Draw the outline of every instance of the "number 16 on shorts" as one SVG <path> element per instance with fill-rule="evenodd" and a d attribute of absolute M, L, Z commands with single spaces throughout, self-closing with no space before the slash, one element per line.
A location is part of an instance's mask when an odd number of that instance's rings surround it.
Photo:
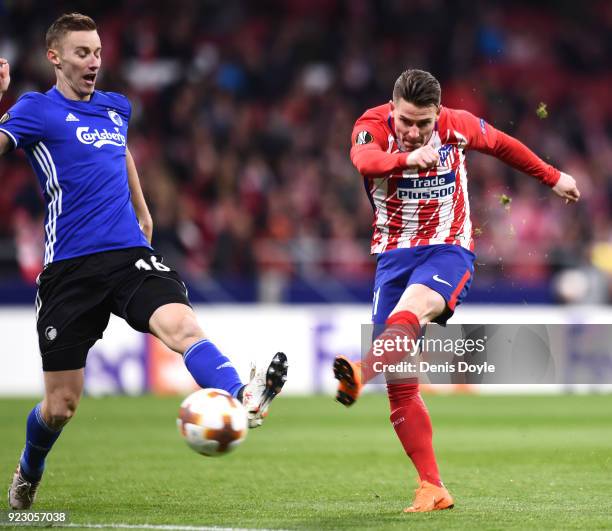
<path fill-rule="evenodd" d="M 156 256 L 152 255 L 150 258 L 150 263 L 144 259 L 140 259 L 135 263 L 135 267 L 140 270 L 149 271 L 155 270 L 163 272 L 168 272 L 172 270 L 162 263 L 158 261 Z"/>

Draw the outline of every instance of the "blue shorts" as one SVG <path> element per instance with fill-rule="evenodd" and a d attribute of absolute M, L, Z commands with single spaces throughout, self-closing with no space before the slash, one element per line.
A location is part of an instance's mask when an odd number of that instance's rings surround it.
<path fill-rule="evenodd" d="M 475 254 L 457 245 L 439 244 L 396 249 L 384 252 L 378 255 L 374 289 L 372 320 L 373 324 L 384 324 L 388 317 L 399 301 L 406 288 L 413 284 L 422 284 L 442 295 L 446 302 L 446 307 L 443 313 L 436 318 L 434 322 L 444 325 L 454 312 L 456 305 L 460 304 L 467 294 L 473 278 Z"/>

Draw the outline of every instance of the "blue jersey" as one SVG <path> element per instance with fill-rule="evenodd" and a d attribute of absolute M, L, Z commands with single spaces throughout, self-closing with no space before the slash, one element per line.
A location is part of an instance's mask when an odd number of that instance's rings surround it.
<path fill-rule="evenodd" d="M 16 146 L 24 150 L 37 176 L 47 204 L 47 213 L 45 221 L 45 263 L 116 249 L 132 247 L 150 247 L 140 228 L 131 200 L 128 182 L 126 159 L 127 130 L 132 108 L 126 97 L 116 93 L 95 91 L 89 102 L 68 100 L 55 87 L 44 94 L 32 92 L 23 95 L 3 118 L 0 128 Z"/>

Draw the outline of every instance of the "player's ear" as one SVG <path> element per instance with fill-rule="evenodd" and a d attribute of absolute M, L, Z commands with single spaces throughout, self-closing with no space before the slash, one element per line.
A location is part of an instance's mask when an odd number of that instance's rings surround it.
<path fill-rule="evenodd" d="M 53 49 L 48 49 L 47 52 L 47 59 L 53 64 L 55 68 L 60 69 L 61 69 L 61 66 L 59 57 L 59 53 L 57 50 Z"/>
<path fill-rule="evenodd" d="M 389 102 L 390 106 L 390 110 L 393 112 L 395 109 L 395 105 L 392 99 Z"/>

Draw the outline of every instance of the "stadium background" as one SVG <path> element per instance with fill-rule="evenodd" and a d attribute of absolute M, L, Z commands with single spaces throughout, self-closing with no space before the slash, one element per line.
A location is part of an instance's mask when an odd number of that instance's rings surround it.
<path fill-rule="evenodd" d="M 348 157 L 350 130 L 359 113 L 388 99 L 396 75 L 407 66 L 430 70 L 442 81 L 444 105 L 467 109 L 525 142 L 542 157 L 576 177 L 583 195 L 579 204 L 567 207 L 537 181 L 477 152 L 469 155 L 469 182 L 478 257 L 474 284 L 456 320 L 478 321 L 494 305 L 508 305 L 507 322 L 521 322 L 525 306 L 567 304 L 566 321 L 576 319 L 575 303 L 608 304 L 612 288 L 612 233 L 609 220 L 612 192 L 612 103 L 609 98 L 612 8 L 605 2 L 591 2 L 579 9 L 571 2 L 513 2 L 510 10 L 495 2 L 344 2 L 340 1 L 180 2 L 107 1 L 38 3 L 5 1 L 0 11 L 0 51 L 11 63 L 12 84 L 0 105 L 4 111 L 26 90 L 46 90 L 55 81 L 44 54 L 43 33 L 58 13 L 80 9 L 97 19 L 103 44 L 103 68 L 97 87 L 127 93 L 134 107 L 129 139 L 155 225 L 153 244 L 186 279 L 206 330 L 245 367 L 249 357 L 265 356 L 278 347 L 294 353 L 299 372 L 312 378 L 290 383 L 289 391 L 312 392 L 333 384 L 323 374 L 335 352 L 359 355 L 358 324 L 368 322 L 375 261 L 369 254 L 372 214 L 361 180 Z M 4 336 L 12 338 L 6 352 L 25 350 L 27 355 L 3 359 L 6 392 L 39 390 L 41 382 L 30 377 L 39 364 L 33 328 L 34 281 L 41 267 L 44 211 L 37 183 L 21 151 L 4 157 L 0 163 L 0 283 Z M 90 363 L 91 383 L 109 380 L 98 392 L 181 388 L 190 380 L 174 356 L 121 323 L 116 322 L 95 349 Z M 154 383 L 169 371 L 161 357 L 174 366 L 182 383 Z M 551 310 L 545 308 L 529 322 L 551 322 Z"/>
<path fill-rule="evenodd" d="M 248 1 L 70 1 L 0 0 L 0 54 L 11 61 L 12 84 L 0 105 L 1 114 L 26 90 L 48 90 L 55 78 L 44 56 L 43 35 L 50 22 L 64 11 L 83 11 L 97 20 L 103 45 L 103 65 L 97 88 L 126 93 L 135 107 L 128 140 L 155 223 L 153 244 L 184 276 L 206 332 L 234 359 L 245 377 L 251 357 L 264 359 L 279 348 L 287 351 L 292 365 L 286 393 L 308 396 L 280 398 L 267 427 L 231 458 L 208 466 L 209 487 L 226 501 L 205 507 L 211 524 L 336 528 L 363 525 L 373 506 L 357 501 L 360 513 L 350 515 L 343 505 L 365 481 L 377 489 L 374 502 L 394 511 L 400 494 L 395 465 L 402 452 L 387 423 L 385 397 L 373 394 L 347 417 L 325 397 L 334 387 L 328 365 L 337 352 L 359 355 L 360 324 L 369 321 L 374 260 L 368 255 L 372 213 L 360 178 L 348 159 L 350 130 L 355 119 L 367 108 L 389 100 L 394 79 L 407 66 L 429 69 L 442 83 L 444 105 L 467 109 L 525 142 L 544 159 L 576 177 L 583 198 L 569 208 L 532 179 L 476 152 L 468 156 L 469 184 L 478 258 L 474 286 L 454 322 L 612 322 L 609 304 L 612 285 L 612 101 L 608 96 L 612 80 L 612 4 L 602 1 L 487 2 L 326 0 Z M 557 485 L 558 503 L 569 501 L 596 512 L 609 466 L 609 395 L 586 397 L 489 397 L 462 394 L 428 398 L 447 477 L 471 478 L 465 486 L 449 481 L 471 512 L 481 502 L 487 507 L 474 520 L 444 521 L 443 527 L 488 525 L 497 518 L 500 526 L 583 525 L 582 515 L 560 510 L 552 500 L 527 491 L 520 495 L 498 479 L 505 476 Z M 103 458 L 89 472 L 107 490 L 108 505 L 86 497 L 70 503 L 93 521 L 138 521 L 192 523 L 193 463 L 175 449 L 176 435 L 166 424 L 179 402 L 173 398 L 84 399 L 79 417 L 52 458 L 70 469 L 72 452 L 83 452 L 83 437 Z M 37 396 L 42 390 L 34 322 L 35 278 L 41 266 L 44 211 L 34 176 L 20 151 L 0 159 L 0 396 Z M 115 319 L 105 337 L 91 352 L 87 372 L 87 394 L 186 393 L 191 384 L 177 357 Z M 181 476 L 181 486 L 171 483 L 168 514 L 147 512 L 148 499 L 132 492 L 124 499 L 116 477 L 104 484 L 105 458 L 121 455 L 138 463 L 138 441 L 114 432 L 115 423 L 130 423 Z M 303 520 L 291 520 L 272 485 L 261 487 L 266 506 L 251 516 L 233 513 L 251 494 L 231 479 L 233 474 L 267 473 L 253 456 L 262 454 L 285 464 L 277 485 L 314 508 L 294 508 Z M 34 400 L 0 400 L 0 416 L 7 435 L 0 447 L 1 476 L 7 478 L 22 440 L 23 420 Z M 42 507 L 55 507 L 72 491 L 74 480 L 88 490 L 92 486 L 61 474 L 48 480 L 56 490 L 41 499 Z M 328 476 L 346 478 L 322 485 L 282 458 L 322 462 Z M 328 449 L 342 446 L 347 454 L 374 462 L 379 476 L 371 478 L 365 465 L 347 476 L 340 457 Z M 585 390 L 603 390 L 612 377 L 610 349 L 593 369 L 593 384 Z M 511 502 L 498 503 L 483 493 L 491 480 Z M 143 466 L 136 472 L 150 485 L 166 482 Z M 570 389 L 515 386 L 504 391 L 561 391 Z M 312 500 L 309 487 L 331 502 L 323 508 Z M 600 485 L 578 495 L 578 482 Z M 288 475 L 303 481 L 301 491 L 288 481 Z M 127 466 L 124 478 L 129 485 L 134 470 Z M 361 427 L 369 430 L 369 440 L 360 441 Z M 593 525 L 610 525 L 601 513 Z M 528 451 L 531 470 L 520 468 Z M 281 444 L 280 458 L 267 447 Z M 96 436 L 108 446 L 96 448 Z"/>
<path fill-rule="evenodd" d="M 307 375 L 321 372 L 328 360 L 316 347 L 322 329 L 332 350 L 358 353 L 357 332 L 344 329 L 368 321 L 375 261 L 369 256 L 372 212 L 360 178 L 348 159 L 349 136 L 354 121 L 365 109 L 388 100 L 395 77 L 407 66 L 431 70 L 442 81 L 444 105 L 465 108 L 522 140 L 549 162 L 577 177 L 583 199 L 569 208 L 555 198 L 546 187 L 485 155 L 469 154 L 469 185 L 478 257 L 474 283 L 463 308 L 457 313 L 470 319 L 469 308 L 479 304 L 514 304 L 507 319 L 517 323 L 525 304 L 608 303 L 612 287 L 612 101 L 607 96 L 612 77 L 609 38 L 612 10 L 607 2 L 590 2 L 579 8 L 572 2 L 513 2 L 511 10 L 499 2 L 344 2 L 335 0 L 268 2 L 53 2 L 42 7 L 34 1 L 0 3 L 0 51 L 11 62 L 12 86 L 0 104 L 6 110 L 24 90 L 46 90 L 55 81 L 44 52 L 43 35 L 51 20 L 64 11 L 83 9 L 97 20 L 103 44 L 103 68 L 97 87 L 128 94 L 134 109 L 128 140 L 155 223 L 153 244 L 185 278 L 208 333 L 222 344 L 229 334 L 217 324 L 232 322 L 246 331 L 225 346 L 233 355 L 246 359 L 276 348 L 296 351 L 294 358 L 316 360 L 302 368 Z M 37 367 L 36 342 L 31 332 L 35 279 L 41 268 L 44 212 L 38 185 L 21 152 L 3 157 L 0 163 L 0 302 L 12 305 L 5 313 L 6 336 L 27 341 L 28 367 Z M 124 338 L 117 346 L 106 339 L 97 350 L 135 352 L 143 372 L 156 347 L 123 324 L 107 335 Z M 24 365 L 23 382 L 10 379 L 24 393 L 32 388 Z M 291 339 L 291 331 L 307 327 L 310 336 Z M 7 333 L 18 313 L 20 335 Z M 322 385 L 316 377 L 313 385 L 295 390 L 320 390 Z M 345 304 L 345 320 L 333 305 Z M 254 326 L 264 315 L 280 314 Z M 267 311 L 257 304 L 281 305 Z M 327 304 L 322 312 L 308 304 Z"/>
<path fill-rule="evenodd" d="M 98 20 L 103 46 L 103 68 L 98 87 L 128 94 L 134 107 L 129 139 L 155 223 L 154 244 L 188 279 L 195 302 L 369 302 L 374 262 L 369 255 L 372 213 L 360 179 L 347 156 L 352 123 L 366 108 L 388 101 L 395 77 L 407 66 L 431 70 L 442 81 L 444 105 L 467 109 L 522 140 L 546 160 L 577 177 L 583 196 L 580 204 L 568 210 L 535 181 L 490 158 L 473 152 L 469 160 L 471 205 L 477 232 L 478 270 L 468 302 L 554 303 L 566 297 L 606 303 L 610 296 L 610 228 L 612 104 L 608 94 L 611 79 L 609 34 L 612 12 L 608 2 L 513 2 L 511 9 L 497 2 L 381 2 L 324 0 L 275 2 L 109 1 L 36 3 L 3 1 L 0 13 L 0 48 L 12 65 L 12 86 L 0 105 L 6 110 L 24 90 L 47 90 L 55 80 L 44 54 L 44 31 L 58 12 L 81 8 Z M 22 154 L 3 158 L 0 168 L 0 300 L 30 303 L 32 281 L 40 267 L 43 209 L 35 180 Z M 559 271 L 579 270 L 589 293 L 560 293 L 554 288 Z M 548 117 L 542 120 L 536 113 L 541 101 L 547 106 Z M 502 193 L 513 199 L 508 211 L 499 204 Z"/>

